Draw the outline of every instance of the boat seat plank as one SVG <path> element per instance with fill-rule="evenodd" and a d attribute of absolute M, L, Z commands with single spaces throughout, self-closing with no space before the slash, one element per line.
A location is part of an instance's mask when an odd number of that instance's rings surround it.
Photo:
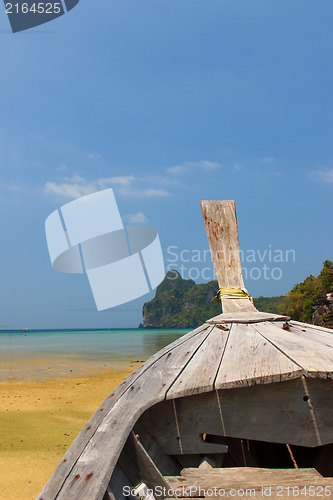
<path fill-rule="evenodd" d="M 305 468 L 297 469 L 293 468 L 287 469 L 286 468 L 280 469 L 273 468 L 247 467 L 217 468 L 212 468 L 208 471 L 201 471 L 200 468 L 191 468 L 184 468 L 181 472 L 181 476 L 193 480 L 201 480 L 207 477 L 214 479 L 222 477 L 224 481 L 230 482 L 239 481 L 239 480 L 248 482 L 255 481 L 259 478 L 263 481 L 273 481 L 277 479 L 280 481 L 282 474 L 285 481 L 298 479 L 299 477 L 316 480 L 324 477 L 314 468 Z"/>
<path fill-rule="evenodd" d="M 313 340 L 303 337 L 300 343 L 299 337 L 291 332 L 284 330 L 273 323 L 272 322 L 255 324 L 254 327 L 261 335 L 279 349 L 294 362 L 303 368 L 305 372 L 308 376 L 314 377 L 333 378 L 333 348 L 319 343 Z"/>
<path fill-rule="evenodd" d="M 68 475 L 85 448 L 88 444 L 105 418 L 112 410 L 115 405 L 130 388 L 132 384 L 136 382 L 161 358 L 181 346 L 185 343 L 206 331 L 207 329 L 211 330 L 212 325 L 204 324 L 176 340 L 156 353 L 127 377 L 103 402 L 89 420 L 80 432 L 58 465 L 50 479 L 41 492 L 38 498 L 43 500 L 52 499 L 56 497 Z"/>
<path fill-rule="evenodd" d="M 313 486 L 321 486 L 329 488 L 333 486 L 333 482 L 332 478 L 324 478 L 314 469 L 264 469 L 248 467 L 239 467 L 237 468 L 228 468 L 207 470 L 203 472 L 198 469 L 186 469 L 182 471 L 182 475 L 177 477 L 168 477 L 167 480 L 180 498 L 189 497 L 194 498 L 199 496 L 203 497 L 207 491 L 207 496 L 219 496 L 218 491 L 220 489 L 225 491 L 224 496 L 238 496 L 230 493 L 234 490 L 239 491 L 241 497 L 245 497 L 244 491 L 248 489 L 248 497 L 252 489 L 252 496 L 261 496 L 262 488 L 271 488 L 272 497 L 281 497 L 281 486 L 287 494 L 288 486 L 291 491 L 293 487 L 299 488 Z M 211 492 L 216 488 L 217 490 L 215 494 Z M 290 490 L 289 495 L 292 496 Z"/>
<path fill-rule="evenodd" d="M 303 375 L 303 370 L 258 333 L 254 327 L 250 324 L 233 324 L 230 333 L 215 384 L 215 389 L 244 387 L 261 383 L 264 384 L 297 378 Z"/>
<path fill-rule="evenodd" d="M 141 377 L 131 384 L 127 391 L 118 399 L 112 410 L 106 415 L 87 445 L 80 455 L 76 463 L 68 475 L 64 484 L 58 494 L 57 500 L 75 500 L 83 494 L 90 500 L 95 500 L 102 498 L 116 463 L 130 431 L 141 414 L 149 407 L 164 399 L 166 392 L 180 371 L 184 368 L 211 330 L 211 326 L 188 339 L 180 345 L 159 357 Z M 43 493 L 40 498 L 44 500 L 51 498 Z"/>
<path fill-rule="evenodd" d="M 173 384 L 167 392 L 167 399 L 172 399 L 184 396 L 192 395 L 213 390 L 214 381 L 219 367 L 226 343 L 229 333 L 229 328 L 226 332 L 218 328 L 214 327 L 204 342 Z"/>
<path fill-rule="evenodd" d="M 266 321 L 288 321 L 290 318 L 287 316 L 270 313 L 261 312 L 257 311 L 246 312 L 238 311 L 240 312 L 223 313 L 207 320 L 206 322 L 209 324 L 219 324 L 217 325 L 232 323 L 254 323 Z"/>

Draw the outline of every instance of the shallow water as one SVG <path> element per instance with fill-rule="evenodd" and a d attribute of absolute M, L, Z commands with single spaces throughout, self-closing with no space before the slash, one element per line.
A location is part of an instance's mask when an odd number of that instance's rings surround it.
<path fill-rule="evenodd" d="M 44 360 L 58 362 L 74 360 L 79 361 L 92 361 L 96 362 L 107 361 L 142 361 L 147 359 L 153 354 L 189 331 L 182 329 L 130 329 L 126 330 L 62 330 L 58 331 L 50 330 L 34 330 L 26 332 L 18 331 L 0 331 L 0 364 L 35 363 Z"/>

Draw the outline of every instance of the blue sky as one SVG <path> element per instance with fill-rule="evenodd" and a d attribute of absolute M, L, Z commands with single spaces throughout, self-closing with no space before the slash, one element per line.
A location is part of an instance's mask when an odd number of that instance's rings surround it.
<path fill-rule="evenodd" d="M 210 262 L 187 262 L 194 254 L 203 260 L 208 245 L 200 211 L 200 199 L 235 199 L 238 213 L 240 240 L 247 275 L 246 286 L 254 296 L 281 295 L 310 274 L 318 275 L 325 259 L 333 259 L 332 214 L 333 167 L 332 134 L 332 62 L 333 42 L 331 1 L 297 0 L 286 2 L 271 0 L 126 0 L 82 0 L 70 13 L 36 29 L 12 35 L 5 11 L 0 15 L 1 65 L 0 92 L 0 210 L 1 257 L 0 321 L 10 328 L 134 327 L 141 321 L 141 307 L 153 294 L 108 311 L 97 313 L 86 277 L 54 272 L 50 263 L 45 239 L 44 221 L 51 212 L 72 199 L 109 186 L 114 189 L 120 211 L 126 222 L 144 223 L 158 229 L 167 267 L 175 258 L 185 278 L 192 277 L 199 282 L 214 278 Z"/>

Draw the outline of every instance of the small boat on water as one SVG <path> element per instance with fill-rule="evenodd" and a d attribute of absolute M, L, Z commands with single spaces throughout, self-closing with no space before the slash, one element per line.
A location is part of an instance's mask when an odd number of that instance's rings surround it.
<path fill-rule="evenodd" d="M 37 500 L 122 500 L 130 496 L 149 499 L 156 498 L 251 497 L 292 498 L 333 497 L 333 330 L 292 321 L 287 316 L 258 312 L 245 288 L 242 276 L 235 205 L 233 201 L 202 201 L 201 205 L 208 238 L 220 289 L 218 295 L 223 312 L 164 348 L 139 367 L 110 394 L 89 420 L 68 450 Z"/>
<path fill-rule="evenodd" d="M 22 332 L 27 332 L 30 330 L 28 328 L 24 328 L 23 327 Z"/>

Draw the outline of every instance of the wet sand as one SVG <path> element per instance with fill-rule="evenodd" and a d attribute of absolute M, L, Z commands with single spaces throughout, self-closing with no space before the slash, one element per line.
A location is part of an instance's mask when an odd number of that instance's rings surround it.
<path fill-rule="evenodd" d="M 54 363 L 32 364 L 26 365 L 25 376 L 22 377 L 22 365 L 20 369 L 20 377 L 14 368 L 5 382 L 1 380 L 0 431 L 0 499 L 18 498 L 22 500 L 31 500 L 35 498 L 49 478 L 63 455 L 78 433 L 96 409 L 115 387 L 142 363 L 138 361 L 129 363 L 101 364 Z"/>

